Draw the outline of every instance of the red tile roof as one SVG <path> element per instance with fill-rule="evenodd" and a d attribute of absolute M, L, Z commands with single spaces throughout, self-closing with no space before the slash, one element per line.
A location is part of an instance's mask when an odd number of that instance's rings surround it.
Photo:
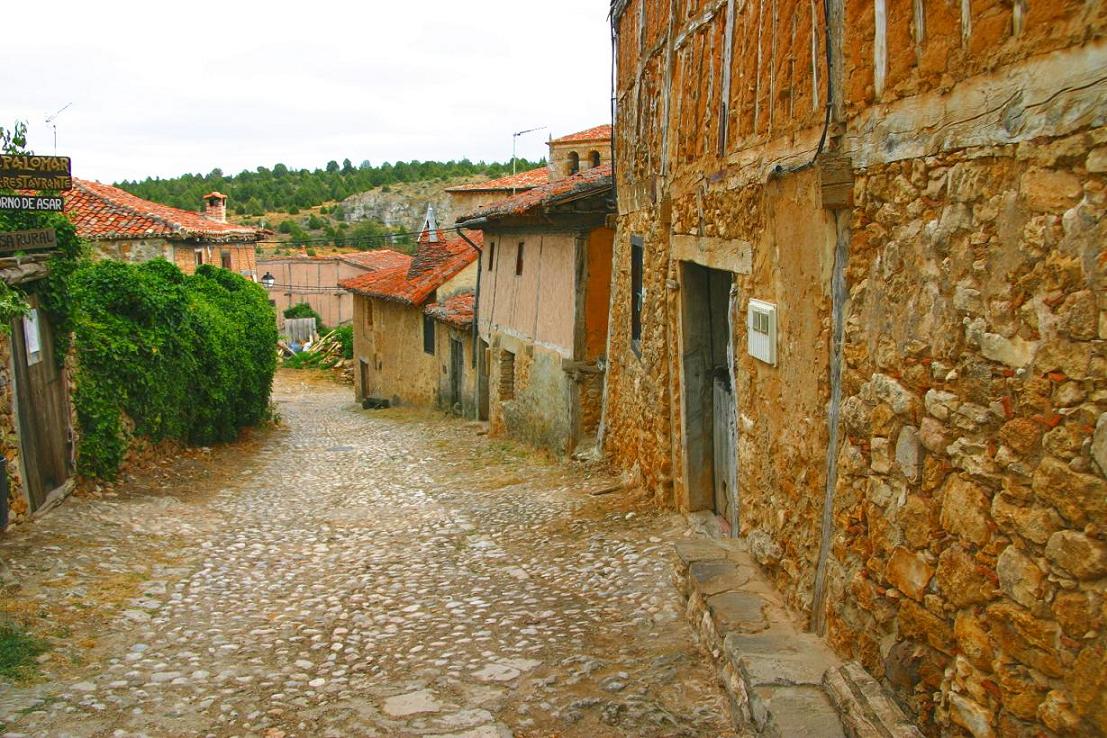
<path fill-rule="evenodd" d="M 254 241 L 258 239 L 258 229 L 212 220 L 200 214 L 147 201 L 113 186 L 73 178 L 73 189 L 64 195 L 64 212 L 74 224 L 80 237 L 91 240 L 157 237 L 172 239 L 196 238 L 209 241 Z"/>
<path fill-rule="evenodd" d="M 508 198 L 458 218 L 457 223 L 462 224 L 479 218 L 496 219 L 513 216 L 521 216 L 536 210 L 541 210 L 568 201 L 598 193 L 613 187 L 612 168 L 609 163 L 554 181 Z"/>
<path fill-rule="evenodd" d="M 471 289 L 454 295 L 440 302 L 428 305 L 425 309 L 426 314 L 439 321 L 460 329 L 467 329 L 471 327 L 474 318 L 475 300 L 475 294 Z"/>
<path fill-rule="evenodd" d="M 612 127 L 609 123 L 601 125 L 551 140 L 550 143 L 556 144 L 580 142 L 601 141 L 610 140 L 612 136 Z"/>
<path fill-rule="evenodd" d="M 494 191 L 531 188 L 544 184 L 549 181 L 548 168 L 545 166 L 492 180 L 472 183 L 446 188 L 446 192 Z"/>
<path fill-rule="evenodd" d="M 431 294 L 478 258 L 478 252 L 463 239 L 446 240 L 444 232 L 440 231 L 440 240 L 436 242 L 422 241 L 413 257 L 406 257 L 406 264 L 371 272 L 338 282 L 339 286 L 349 291 L 370 297 L 399 302 L 411 305 L 422 305 Z M 483 234 L 476 233 L 470 238 L 479 245 L 483 244 Z"/>
<path fill-rule="evenodd" d="M 377 249 L 368 251 L 339 255 L 339 259 L 354 265 L 376 271 L 389 268 L 406 267 L 410 265 L 410 257 L 401 253 L 387 249 Z"/>

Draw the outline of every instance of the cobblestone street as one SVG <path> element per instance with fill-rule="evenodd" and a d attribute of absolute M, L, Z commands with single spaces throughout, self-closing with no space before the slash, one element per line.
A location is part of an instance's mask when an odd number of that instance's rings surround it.
<path fill-rule="evenodd" d="M 0 557 L 7 565 L 1 611 L 30 621 L 55 647 L 41 659 L 42 678 L 19 686 L 0 685 L 0 734 L 46 736 L 489 736 L 730 735 L 728 712 L 721 691 L 682 614 L 683 603 L 671 580 L 671 543 L 686 532 L 683 518 L 628 501 L 624 492 L 593 496 L 616 481 L 594 467 L 551 463 L 507 442 L 486 438 L 465 422 L 398 410 L 364 411 L 353 403 L 350 388 L 292 373 L 281 373 L 275 390 L 283 425 L 230 447 L 194 454 L 136 475 L 103 498 L 72 498 L 48 516 L 0 538 Z"/>

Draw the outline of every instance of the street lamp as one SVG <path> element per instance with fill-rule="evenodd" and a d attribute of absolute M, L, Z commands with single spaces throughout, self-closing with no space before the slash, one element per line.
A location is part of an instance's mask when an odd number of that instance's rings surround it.
<path fill-rule="evenodd" d="M 267 271 L 261 279 L 261 282 L 266 289 L 269 289 L 273 287 L 275 283 L 275 277 L 271 273 Z"/>

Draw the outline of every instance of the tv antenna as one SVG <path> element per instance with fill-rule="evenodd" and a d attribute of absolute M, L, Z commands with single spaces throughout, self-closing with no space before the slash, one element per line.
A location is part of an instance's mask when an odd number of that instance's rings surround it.
<path fill-rule="evenodd" d="M 45 122 L 52 125 L 54 141 L 54 153 L 57 154 L 57 129 L 56 120 L 60 114 L 70 107 L 74 103 L 70 102 L 46 118 Z"/>
<path fill-rule="evenodd" d="M 533 128 L 520 131 L 513 133 L 512 175 L 516 175 L 516 155 L 517 141 L 520 136 L 528 133 L 546 129 L 547 125 Z M 516 188 L 512 187 L 512 193 L 514 194 Z"/>

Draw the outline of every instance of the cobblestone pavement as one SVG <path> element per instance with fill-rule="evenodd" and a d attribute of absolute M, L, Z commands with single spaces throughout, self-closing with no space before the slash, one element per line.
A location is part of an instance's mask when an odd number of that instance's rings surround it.
<path fill-rule="evenodd" d="M 670 541 L 686 532 L 680 517 L 637 505 L 622 492 L 594 497 L 614 481 L 597 468 L 550 463 L 511 444 L 484 437 L 462 421 L 399 411 L 363 411 L 351 402 L 349 388 L 285 372 L 275 389 L 284 425 L 241 443 L 142 472 L 101 499 L 71 499 L 49 516 L 0 540 L 8 581 L 0 611 L 20 616 L 57 645 L 42 662 L 43 679 L 29 685 L 0 685 L 0 733 L 38 736 L 466 736 L 609 736 L 730 735 L 728 713 L 720 690 L 681 613 L 682 602 L 670 579 Z"/>

